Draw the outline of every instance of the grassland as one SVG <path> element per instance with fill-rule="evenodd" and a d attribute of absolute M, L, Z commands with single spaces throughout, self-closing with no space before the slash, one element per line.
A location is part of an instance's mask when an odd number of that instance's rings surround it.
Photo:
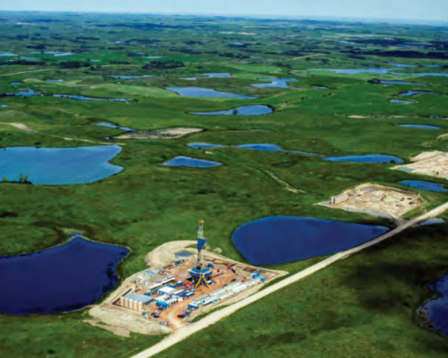
<path fill-rule="evenodd" d="M 111 163 L 123 166 L 125 171 L 97 183 L 68 186 L 0 185 L 1 256 L 36 251 L 65 241 L 60 228 L 83 230 L 94 240 L 128 246 L 133 252 L 118 268 L 121 278 L 142 269 L 146 252 L 167 241 L 195 238 L 197 219 L 206 220 L 206 234 L 213 248 L 219 247 L 227 257 L 245 261 L 230 241 L 234 229 L 249 221 L 273 215 L 307 216 L 371 224 L 394 225 L 383 219 L 313 205 L 364 181 L 396 186 L 399 181 L 426 178 L 390 169 L 389 164 L 331 163 L 315 157 L 283 152 L 262 152 L 233 148 L 199 150 L 187 147 L 188 142 L 204 142 L 229 145 L 270 142 L 289 150 L 313 152 L 328 156 L 378 153 L 398 156 L 406 160 L 425 150 L 446 150 L 446 142 L 436 138 L 446 132 L 448 121 L 429 117 L 446 116 L 448 95 L 421 95 L 410 98 L 417 103 L 405 107 L 387 102 L 402 91 L 423 88 L 410 86 L 381 86 L 366 82 L 377 75 L 342 75 L 308 68 L 352 68 L 387 65 L 388 59 L 372 55 L 360 60 L 340 51 L 342 45 L 323 36 L 342 30 L 309 30 L 303 25 L 306 41 L 290 39 L 295 31 L 261 21 L 244 20 L 244 26 L 257 26 L 257 35 L 230 35 L 221 33 L 243 26 L 238 19 L 204 23 L 187 17 L 189 26 L 198 26 L 193 32 L 180 31 L 184 25 L 179 19 L 151 17 L 151 22 L 164 22 L 164 28 L 147 28 L 146 19 L 135 16 L 134 28 L 126 30 L 119 24 L 126 20 L 113 14 L 102 17 L 86 14 L 82 18 L 95 24 L 95 31 L 86 32 L 75 19 L 56 14 L 42 18 L 61 20 L 42 23 L 31 32 L 40 32 L 42 39 L 30 41 L 29 27 L 12 25 L 24 15 L 1 14 L 8 21 L 0 26 L 4 51 L 23 54 L 33 51 L 25 46 L 45 43 L 48 49 L 77 52 L 62 59 L 89 65 L 78 68 L 68 68 L 51 54 L 35 54 L 42 61 L 35 64 L 2 63 L 0 70 L 0 94 L 28 87 L 49 94 L 76 94 L 99 97 L 135 99 L 135 103 L 92 102 L 50 97 L 0 97 L 0 103 L 10 107 L 0 109 L 0 123 L 23 123 L 35 131 L 31 132 L 0 124 L 0 147 L 21 146 L 68 147 L 107 143 L 104 138 L 121 134 L 120 130 L 90 125 L 103 120 L 140 130 L 185 126 L 201 127 L 207 131 L 184 138 L 163 141 L 134 140 L 118 141 L 124 150 Z M 185 348 L 193 358 L 212 354 L 221 357 L 443 357 L 447 340 L 416 325 L 415 310 L 429 294 L 425 287 L 447 271 L 443 256 L 447 224 L 434 227 L 414 229 L 389 243 L 338 264 L 217 324 L 202 335 L 171 349 L 160 356 L 175 357 Z M 18 317 L 0 315 L 0 357 L 9 358 L 21 356 L 44 357 L 126 357 L 156 342 L 161 338 L 134 335 L 128 340 L 83 323 L 86 311 L 61 315 Z M 169 86 L 195 86 L 259 97 L 253 100 L 192 98 L 182 97 L 163 89 Z M 193 116 L 189 112 L 223 110 L 251 104 L 266 104 L 276 109 L 273 114 L 262 116 Z M 179 155 L 219 161 L 223 166 L 205 170 L 163 167 L 162 162 Z M 403 79 L 429 84 L 428 90 L 445 93 L 448 78 L 386 75 L 382 79 Z M 149 61 L 135 54 L 167 56 L 159 61 L 183 61 L 184 68 L 145 70 L 141 67 Z M 289 89 L 257 88 L 250 86 L 260 78 L 297 77 Z M 405 39 L 428 40 L 436 29 L 417 26 L 410 31 L 398 26 Z M 212 72 L 231 72 L 233 79 L 205 78 L 192 82 L 179 79 Z M 293 273 L 315 262 L 317 258 L 274 267 Z M 447 194 L 419 191 L 434 206 L 447 200 Z M 385 34 L 398 28 L 357 25 L 355 32 L 376 31 Z M 440 126 L 441 130 L 419 130 L 401 127 L 397 124 L 426 124 Z M 441 60 L 393 58 L 411 64 L 442 64 Z M 258 40 L 272 31 L 285 38 L 273 45 L 267 40 Z M 154 77 L 125 80 L 110 79 L 110 75 L 149 75 Z M 228 46 L 229 41 L 246 41 L 253 52 Z M 403 118 L 348 118 L 353 115 L 395 115 Z M 252 54 L 275 58 L 272 63 L 250 58 Z M 304 192 L 295 194 L 284 189 L 282 182 Z M 299 46 L 304 56 L 285 53 Z M 421 68 L 421 72 L 441 72 L 443 68 Z M 40 16 L 28 14 L 27 22 L 38 21 Z M 87 40 L 74 38 L 74 28 L 79 36 L 98 38 Z M 44 82 L 50 79 L 65 79 L 58 83 Z M 446 186 L 445 180 L 429 179 Z M 327 86 L 328 90 L 316 89 L 312 86 Z M 16 216 L 2 215 L 12 211 Z M 13 87 L 12 82 L 25 82 Z"/>

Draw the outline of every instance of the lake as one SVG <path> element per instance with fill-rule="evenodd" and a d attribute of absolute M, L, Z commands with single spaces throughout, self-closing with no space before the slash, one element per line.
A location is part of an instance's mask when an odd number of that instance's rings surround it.
<path fill-rule="evenodd" d="M 419 313 L 424 314 L 427 318 L 422 321 L 427 326 L 432 323 L 433 330 L 442 334 L 448 337 L 448 274 L 433 284 L 429 285 L 430 290 L 433 292 L 434 296 L 432 299 L 425 302 L 423 306 L 418 309 Z"/>
<path fill-rule="evenodd" d="M 254 99 L 257 97 L 253 97 L 225 92 L 216 91 L 212 89 L 203 88 L 195 87 L 167 87 L 166 89 L 170 91 L 174 92 L 182 96 L 197 97 L 208 97 L 231 98 L 250 99 Z"/>
<path fill-rule="evenodd" d="M 118 146 L 109 145 L 107 146 L 95 146 L 71 148 L 46 148 L 24 147 L 9 147 L 0 150 L 0 181 L 4 176 L 10 181 L 18 181 L 21 174 L 28 176 L 29 181 L 33 184 L 46 185 L 63 185 L 89 183 L 97 181 L 106 178 L 123 170 L 123 168 L 119 166 L 111 164 L 107 162 L 117 156 L 123 150 Z"/>
<path fill-rule="evenodd" d="M 435 183 L 425 181 L 413 180 L 409 180 L 405 181 L 402 181 L 398 183 L 400 184 L 414 188 L 421 190 L 425 190 L 435 192 L 446 192 L 448 191 L 443 185 Z"/>
<path fill-rule="evenodd" d="M 400 158 L 395 156 L 376 154 L 372 154 L 368 155 L 354 155 L 350 156 L 332 157 L 328 157 L 323 160 L 329 161 L 342 162 L 349 162 L 372 163 L 394 163 L 399 164 L 405 162 Z"/>
<path fill-rule="evenodd" d="M 199 115 L 211 115 L 209 116 L 216 115 L 264 115 L 272 113 L 273 109 L 271 107 L 263 105 L 253 105 L 249 106 L 243 106 L 232 109 L 220 111 L 208 112 L 192 112 L 192 114 Z"/>
<path fill-rule="evenodd" d="M 100 122 L 92 124 L 96 126 L 107 127 L 117 129 L 125 131 L 136 131 L 133 129 L 128 127 L 124 127 L 110 123 L 106 122 Z"/>
<path fill-rule="evenodd" d="M 271 83 L 252 84 L 252 86 L 260 88 L 290 88 L 290 86 L 286 83 L 291 82 L 298 82 L 298 80 L 294 78 L 286 78 L 282 79 L 260 79 L 260 81 L 266 81 Z"/>
<path fill-rule="evenodd" d="M 302 217 L 276 216 L 253 221 L 237 228 L 232 236 L 233 243 L 250 264 L 264 266 L 284 263 L 307 259 L 313 257 L 327 255 L 347 250 L 371 240 L 386 232 L 389 228 L 378 226 L 362 225 L 353 223 Z"/>
<path fill-rule="evenodd" d="M 402 124 L 404 125 L 399 125 L 397 126 L 408 128 L 426 129 L 430 129 L 435 130 L 442 129 L 442 127 L 427 125 L 422 125 L 406 124 Z"/>
<path fill-rule="evenodd" d="M 194 158 L 182 156 L 178 156 L 162 164 L 168 166 L 192 167 L 199 168 L 209 168 L 223 165 L 220 163 L 206 160 Z"/>
<path fill-rule="evenodd" d="M 75 237 L 67 243 L 44 250 L 28 254 L 0 257 L 0 270 L 1 274 L 0 287 L 0 313 L 19 315 L 59 313 L 81 309 L 98 302 L 105 294 L 116 286 L 117 280 L 116 265 L 128 255 L 130 251 L 123 247 L 89 241 L 79 237 Z"/>

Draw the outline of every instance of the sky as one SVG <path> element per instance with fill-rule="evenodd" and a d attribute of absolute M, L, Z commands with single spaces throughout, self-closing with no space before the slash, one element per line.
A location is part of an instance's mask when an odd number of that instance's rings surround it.
<path fill-rule="evenodd" d="M 236 15 L 246 15 L 272 17 L 282 16 L 304 18 L 330 17 L 335 18 L 353 18 L 405 20 L 442 21 L 448 22 L 448 0 L 162 0 L 27 0 L 0 0 L 0 10 L 64 11 L 103 12 L 127 12 L 164 14 L 169 13 L 173 14 Z"/>

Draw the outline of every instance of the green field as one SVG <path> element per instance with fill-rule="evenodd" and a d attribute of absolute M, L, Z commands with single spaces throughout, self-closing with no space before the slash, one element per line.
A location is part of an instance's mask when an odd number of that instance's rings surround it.
<path fill-rule="evenodd" d="M 400 53 L 395 47 L 379 42 L 363 42 L 359 48 L 338 41 L 368 32 L 402 41 L 431 41 L 440 28 L 420 25 L 349 24 L 351 30 L 342 30 L 336 22 L 317 22 L 323 26 L 311 31 L 306 21 L 291 20 L 291 28 L 281 22 L 258 19 L 196 19 L 147 15 L 81 14 L 75 18 L 65 14 L 50 14 L 1 12 L 0 44 L 2 51 L 38 58 L 32 61 L 0 57 L 0 93 L 8 94 L 32 88 L 45 96 L 0 96 L 0 113 L 0 147 L 24 146 L 67 147 L 108 144 L 107 137 L 124 149 L 111 163 L 124 167 L 123 172 L 95 183 L 63 186 L 47 186 L 0 183 L 0 256 L 28 253 L 65 242 L 64 228 L 84 231 L 90 239 L 129 247 L 133 251 L 117 268 L 121 280 L 145 267 L 144 257 L 149 251 L 168 241 L 195 239 L 197 219 L 204 219 L 211 248 L 221 248 L 224 256 L 246 262 L 230 240 L 235 229 L 251 220 L 278 215 L 312 217 L 394 227 L 394 223 L 387 219 L 314 205 L 348 188 L 367 182 L 406 188 L 397 183 L 404 180 L 426 180 L 448 186 L 448 181 L 389 169 L 394 164 L 339 163 L 324 161 L 319 157 L 283 152 L 264 152 L 230 147 L 203 151 L 187 147 L 194 141 L 231 146 L 252 143 L 276 144 L 287 150 L 311 152 L 326 156 L 381 154 L 398 156 L 406 161 L 423 151 L 446 150 L 447 119 L 448 97 L 448 77 L 410 75 L 424 72 L 447 73 L 442 45 L 435 42 L 434 49 L 411 48 L 419 54 Z M 377 247 L 342 261 L 245 309 L 159 355 L 172 358 L 181 354 L 191 357 L 359 357 L 445 357 L 448 339 L 419 325 L 415 310 L 432 295 L 426 287 L 448 271 L 444 254 L 448 224 L 435 226 L 414 228 Z M 58 315 L 36 316 L 12 316 L 0 313 L 0 358 L 33 357 L 128 357 L 163 339 L 135 334 L 126 339 L 82 322 L 88 318 L 87 310 Z M 182 138 L 166 140 L 121 140 L 112 137 L 122 134 L 121 130 L 91 125 L 105 121 L 139 130 L 152 130 L 175 127 L 200 127 L 205 131 Z M 256 97 L 249 99 L 183 97 L 164 89 L 168 87 L 201 87 Z M 271 106 L 275 113 L 259 116 L 195 116 L 191 112 L 217 111 L 258 104 Z M 398 69 L 402 74 L 367 74 L 345 75 L 311 68 L 392 68 L 389 61 L 421 66 Z M 210 169 L 165 167 L 161 164 L 177 155 L 218 161 L 224 165 Z M 258 88 L 251 86 L 261 78 L 291 78 L 299 79 L 287 88 Z M 53 97 L 58 94 L 131 99 L 132 103 L 85 101 Z M 323 259 L 320 257 L 271 267 L 295 273 Z M 431 208 L 447 201 L 447 194 L 419 191 Z M 379 85 L 368 82 L 374 78 L 411 81 L 428 85 Z M 402 128 L 399 124 L 422 124 L 442 127 L 437 130 Z M 409 89 L 438 92 L 407 97 L 398 96 Z M 253 28 L 254 35 L 227 34 L 244 26 Z M 230 73 L 233 78 L 203 78 L 202 73 Z M 74 53 L 66 56 L 30 52 L 54 50 Z M 391 104 L 389 99 L 407 99 L 416 102 L 410 105 Z M 111 75 L 150 76 L 124 80 L 114 79 Z M 247 47 L 228 46 L 233 41 L 243 41 Z M 15 25 L 35 21 L 37 26 Z M 184 77 L 198 77 L 197 81 L 185 81 Z M 287 187 L 299 189 L 299 193 L 288 192 Z M 272 32 L 279 40 L 267 40 Z M 24 124 L 30 131 L 16 127 Z M 46 82 L 61 78 L 64 82 Z"/>

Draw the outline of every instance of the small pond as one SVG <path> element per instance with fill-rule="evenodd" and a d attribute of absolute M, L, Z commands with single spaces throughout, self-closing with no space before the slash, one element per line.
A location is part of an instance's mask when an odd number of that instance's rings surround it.
<path fill-rule="evenodd" d="M 99 101 L 118 102 L 122 102 L 129 103 L 133 101 L 129 99 L 119 98 L 106 98 L 88 97 L 80 95 L 72 95 L 60 94 L 56 94 L 52 96 L 54 97 L 71 99 L 85 101 Z"/>
<path fill-rule="evenodd" d="M 409 128 L 428 129 L 437 130 L 443 128 L 441 127 L 428 125 L 424 125 L 406 124 L 402 124 L 404 125 L 399 125 L 397 126 Z"/>
<path fill-rule="evenodd" d="M 394 63 L 387 63 L 390 65 L 397 67 L 405 68 L 412 67 L 417 67 L 417 65 L 410 64 Z"/>
<path fill-rule="evenodd" d="M 231 74 L 229 73 L 205 73 L 203 75 L 209 78 L 231 78 Z"/>
<path fill-rule="evenodd" d="M 92 124 L 94 125 L 103 127 L 107 127 L 121 130 L 126 131 L 136 131 L 133 129 L 128 127 L 124 127 L 110 123 L 106 122 L 99 122 L 97 123 Z"/>
<path fill-rule="evenodd" d="M 272 144 L 241 144 L 243 145 L 238 145 L 234 147 L 240 148 L 253 150 L 262 151 L 283 151 L 283 150 L 280 146 Z"/>
<path fill-rule="evenodd" d="M 436 92 L 422 91 L 408 91 L 404 93 L 400 93 L 399 96 L 404 97 L 417 95 L 424 94 L 440 94 Z"/>
<path fill-rule="evenodd" d="M 396 104 L 411 104 L 415 102 L 403 100 L 392 99 L 388 102 Z"/>
<path fill-rule="evenodd" d="M 65 81 L 61 79 L 51 79 L 49 80 L 45 80 L 45 82 L 56 83 Z"/>
<path fill-rule="evenodd" d="M 117 146 L 109 145 L 107 146 L 95 146 L 71 148 L 46 148 L 24 147 L 9 147 L 0 150 L 0 178 L 6 177 L 10 181 L 18 181 L 21 174 L 28 177 L 32 184 L 51 185 L 62 185 L 88 183 L 94 182 L 108 177 L 121 171 L 122 167 L 107 162 L 117 156 L 121 151 L 121 147 Z"/>
<path fill-rule="evenodd" d="M 227 146 L 214 144 L 206 143 L 191 143 L 187 145 L 189 146 L 189 147 L 197 149 L 206 149 L 219 148 L 223 148 Z"/>
<path fill-rule="evenodd" d="M 13 57 L 18 56 L 17 54 L 7 53 L 0 53 L 0 57 Z"/>
<path fill-rule="evenodd" d="M 419 225 L 422 226 L 437 225 L 446 223 L 446 220 L 445 220 L 441 218 L 434 218 L 427 220 L 420 223 Z"/>
<path fill-rule="evenodd" d="M 362 69 L 310 69 L 308 70 L 315 71 L 330 71 L 335 72 L 339 74 L 358 74 L 362 73 L 381 74 L 385 74 L 389 73 L 389 69 L 373 68 L 366 68 Z"/>
<path fill-rule="evenodd" d="M 138 75 L 140 76 L 134 75 L 135 76 L 129 75 L 110 75 L 111 78 L 120 79 L 131 79 L 140 78 L 144 78 L 153 77 L 149 75 Z"/>
<path fill-rule="evenodd" d="M 442 334 L 448 337 L 448 274 L 433 284 L 429 285 L 430 290 L 434 293 L 434 297 L 426 302 L 418 310 L 419 315 L 426 316 L 422 320 L 425 325 L 432 328 L 433 330 Z"/>
<path fill-rule="evenodd" d="M 376 154 L 372 154 L 368 155 L 357 155 L 337 157 L 328 157 L 323 160 L 329 161 L 342 162 L 349 162 L 372 163 L 395 163 L 399 164 L 405 162 L 400 158 L 395 156 Z"/>
<path fill-rule="evenodd" d="M 167 87 L 166 89 L 170 91 L 174 92 L 182 96 L 197 97 L 207 97 L 230 98 L 250 99 L 254 99 L 257 97 L 253 97 L 242 95 L 230 93 L 217 91 L 213 89 L 202 88 L 196 87 Z"/>
<path fill-rule="evenodd" d="M 6 105 L 0 104 L 0 108 L 6 108 L 10 106 Z"/>
<path fill-rule="evenodd" d="M 60 313 L 84 308 L 99 301 L 105 294 L 116 286 L 117 280 L 116 265 L 128 255 L 130 251 L 123 247 L 89 241 L 79 237 L 75 237 L 67 243 L 48 249 L 28 254 L 0 257 L 0 272 L 2 272 L 0 283 L 0 313 L 19 315 Z"/>
<path fill-rule="evenodd" d="M 427 87 L 427 85 L 426 84 L 410 82 L 405 81 L 393 80 L 381 80 L 381 84 L 400 85 L 410 85 L 423 86 Z"/>
<path fill-rule="evenodd" d="M 271 107 L 263 105 L 252 105 L 250 106 L 243 106 L 233 109 L 225 110 L 221 111 L 207 112 L 194 112 L 191 114 L 199 115 L 203 115 L 207 116 L 208 115 L 212 116 L 213 115 L 264 115 L 272 113 L 273 109 Z"/>
<path fill-rule="evenodd" d="M 233 243 L 250 264 L 264 266 L 284 263 L 307 259 L 313 257 L 327 255 L 347 250 L 371 240 L 388 231 L 387 227 L 363 225 L 352 223 L 320 219 L 301 217 L 277 216 L 254 221 L 238 227 L 232 237 Z"/>
<path fill-rule="evenodd" d="M 20 85 L 23 83 L 21 82 L 12 82 L 11 85 L 17 86 L 15 85 Z"/>
<path fill-rule="evenodd" d="M 178 156 L 162 164 L 168 166 L 192 167 L 199 168 L 207 168 L 216 167 L 222 165 L 221 163 L 200 159 L 182 156 Z"/>
<path fill-rule="evenodd" d="M 286 83 L 291 82 L 298 82 L 298 80 L 294 78 L 286 78 L 282 79 L 260 79 L 260 81 L 266 81 L 271 83 L 252 84 L 252 86 L 260 88 L 290 88 L 290 86 Z"/>
<path fill-rule="evenodd" d="M 425 181 L 413 180 L 409 180 L 405 181 L 402 181 L 398 183 L 400 184 L 421 190 L 425 190 L 435 192 L 446 192 L 448 191 L 443 185 L 435 183 Z"/>
<path fill-rule="evenodd" d="M 189 77 L 187 78 L 179 78 L 182 80 L 192 81 L 196 81 L 197 79 L 197 77 Z"/>

